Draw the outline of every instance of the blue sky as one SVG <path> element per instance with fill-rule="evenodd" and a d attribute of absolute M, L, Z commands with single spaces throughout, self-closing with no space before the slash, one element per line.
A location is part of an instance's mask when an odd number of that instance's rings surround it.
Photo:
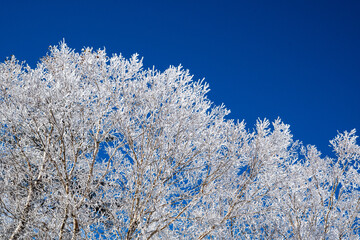
<path fill-rule="evenodd" d="M 230 1 L 226 0 L 212 1 L 117 1 L 113 0 L 91 1 L 74 0 L 70 1 L 14 1 L 0 1 L 0 55 L 1 61 L 12 54 L 34 67 L 39 59 L 46 54 L 49 45 L 56 45 L 64 38 L 69 46 L 79 51 L 85 46 L 100 48 L 106 47 L 108 54 L 121 53 L 128 58 L 134 53 L 139 53 L 144 59 L 144 67 L 153 67 L 164 71 L 168 66 L 181 64 L 193 74 L 195 79 L 205 79 L 210 85 L 209 98 L 217 104 L 224 103 L 232 112 L 230 118 L 245 120 L 251 129 L 258 117 L 273 120 L 279 116 L 290 125 L 295 138 L 307 144 L 316 144 L 323 153 L 331 154 L 328 141 L 341 131 L 357 128 L 360 134 L 360 1 L 277 1 Z"/>

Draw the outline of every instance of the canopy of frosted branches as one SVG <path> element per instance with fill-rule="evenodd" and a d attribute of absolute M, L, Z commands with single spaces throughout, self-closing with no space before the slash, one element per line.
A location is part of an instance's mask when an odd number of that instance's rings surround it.
<path fill-rule="evenodd" d="M 249 130 L 243 122 L 236 122 L 225 117 L 230 112 L 223 106 L 215 106 L 207 97 L 208 85 L 202 81 L 194 81 L 189 73 L 181 67 L 170 67 L 162 73 L 154 69 L 143 69 L 141 59 L 136 55 L 126 60 L 120 55 L 107 56 L 104 50 L 83 49 L 78 54 L 63 42 L 51 48 L 34 70 L 12 57 L 0 65 L 0 232 L 2 239 L 352 239 L 360 237 L 360 176 L 359 172 L 360 148 L 356 141 L 355 131 L 340 133 L 330 142 L 334 150 L 334 158 L 322 157 L 316 146 L 305 146 L 293 139 L 288 125 L 278 119 L 271 123 L 267 120 L 258 120 L 254 128 Z"/>

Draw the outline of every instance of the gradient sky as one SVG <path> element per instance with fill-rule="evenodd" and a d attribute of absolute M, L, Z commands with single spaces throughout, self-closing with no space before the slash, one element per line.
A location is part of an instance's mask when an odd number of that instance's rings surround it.
<path fill-rule="evenodd" d="M 1 63 L 8 56 L 12 55 L 34 67 L 39 59 L 46 54 L 49 45 L 57 45 L 64 37 L 67 44 L 78 51 L 85 46 L 92 46 L 96 49 L 105 47 L 109 55 L 113 53 L 121 53 L 127 58 L 138 52 L 144 59 L 144 66 L 164 70 L 170 65 L 182 65 L 192 73 L 195 79 L 205 79 L 210 85 L 209 98 L 216 104 L 224 103 L 231 111 L 230 118 L 245 120 L 249 128 L 253 128 L 257 118 L 268 118 L 272 121 L 279 116 L 290 125 L 295 138 L 306 144 L 315 144 L 323 153 L 330 154 L 329 141 L 340 131 L 356 128 L 360 132 L 360 1 L 280 1 L 276 0 L 266 1 L 210 1 L 137 1 L 93 0 L 51 1 L 8 1 L 0 0 L 0 53 Z"/>

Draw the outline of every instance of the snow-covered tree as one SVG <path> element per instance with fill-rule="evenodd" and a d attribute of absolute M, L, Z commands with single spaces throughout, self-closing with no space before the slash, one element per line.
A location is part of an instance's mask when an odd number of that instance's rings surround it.
<path fill-rule="evenodd" d="M 95 51 L 91 48 L 84 48 L 80 54 L 61 43 L 51 49 L 34 70 L 12 57 L 0 65 L 0 230 L 2 239 L 289 239 L 350 239 L 358 235 L 360 205 L 358 164 L 360 160 L 360 152 L 354 131 L 339 134 L 331 143 L 336 153 L 336 159 L 322 158 L 314 146 L 304 147 L 292 138 L 288 125 L 276 119 L 271 126 L 268 120 L 258 121 L 254 130 L 248 130 L 244 123 L 226 119 L 229 111 L 223 106 L 215 106 L 206 96 L 209 86 L 202 81 L 193 81 L 191 75 L 180 67 L 171 67 L 163 72 L 142 68 L 142 61 L 135 55 L 127 61 L 120 55 L 107 56 L 104 50 Z"/>

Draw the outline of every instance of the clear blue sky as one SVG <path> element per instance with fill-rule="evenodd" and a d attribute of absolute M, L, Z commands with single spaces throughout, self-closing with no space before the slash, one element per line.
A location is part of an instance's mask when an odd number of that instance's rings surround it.
<path fill-rule="evenodd" d="M 247 121 L 248 127 L 252 128 L 257 118 L 268 118 L 272 120 L 279 116 L 290 125 L 295 138 L 307 144 L 316 144 L 323 153 L 330 154 L 329 141 L 339 131 L 356 129 L 360 132 L 360 1 L 276 1 L 230 1 L 224 0 L 208 1 L 112 1 L 108 0 L 96 1 L 82 1 L 78 0 L 66 1 L 0 1 L 0 55 L 1 61 L 12 54 L 34 67 L 39 58 L 45 55 L 49 45 L 55 45 L 64 38 L 69 46 L 79 51 L 83 46 L 106 47 L 108 53 L 122 53 L 126 58 L 137 52 L 143 57 L 145 67 L 154 66 L 162 71 L 169 66 L 181 64 L 193 74 L 196 79 L 205 78 L 210 85 L 211 91 L 208 97 L 217 104 L 224 103 L 232 112 L 229 117 Z"/>

